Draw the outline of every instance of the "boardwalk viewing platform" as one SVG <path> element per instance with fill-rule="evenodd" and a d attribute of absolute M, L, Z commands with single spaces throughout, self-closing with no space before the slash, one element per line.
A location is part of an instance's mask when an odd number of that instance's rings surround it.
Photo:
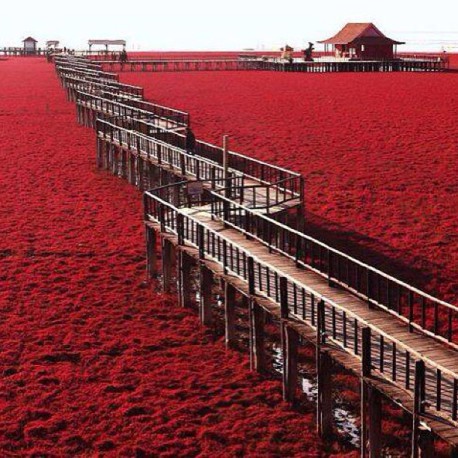
<path fill-rule="evenodd" d="M 265 314 L 280 322 L 283 369 L 283 397 L 293 403 L 298 387 L 298 348 L 302 340 L 316 346 L 317 396 L 317 428 L 324 439 L 333 430 L 332 381 L 332 364 L 341 365 L 356 375 L 361 381 L 361 456 L 381 456 L 382 397 L 400 406 L 412 417 L 412 456 L 434 456 L 434 437 L 439 437 L 450 444 L 451 455 L 458 456 L 458 360 L 457 307 L 433 297 L 303 233 L 304 181 L 299 174 L 208 143 L 198 141 L 193 155 L 186 151 L 183 130 L 189 123 L 189 114 L 145 101 L 140 88 L 120 84 L 84 58 L 60 59 L 56 63 L 56 69 L 70 100 L 76 102 L 78 122 L 95 130 L 97 141 L 96 164 L 143 190 L 148 276 L 153 279 L 160 271 L 164 291 L 176 291 L 183 308 L 197 301 L 202 324 L 211 326 L 215 317 L 214 289 L 223 288 L 225 339 L 229 346 L 237 337 L 235 330 L 235 296 L 243 296 L 248 315 L 250 361 L 253 369 L 263 371 L 266 365 Z M 159 238 L 161 243 L 161 264 L 156 251 Z M 199 277 L 196 291 L 192 273 Z"/>
<path fill-rule="evenodd" d="M 416 58 L 412 57 L 384 60 L 361 60 L 337 59 L 330 57 L 322 57 L 306 62 L 301 59 L 295 59 L 291 62 L 271 57 L 241 57 L 237 58 L 203 59 L 134 59 L 124 62 L 109 60 L 98 60 L 104 70 L 119 72 L 169 72 L 192 71 L 269 71 L 315 73 L 356 72 L 436 72 L 448 69 L 448 59 L 438 57 L 430 58 L 424 57 Z"/>

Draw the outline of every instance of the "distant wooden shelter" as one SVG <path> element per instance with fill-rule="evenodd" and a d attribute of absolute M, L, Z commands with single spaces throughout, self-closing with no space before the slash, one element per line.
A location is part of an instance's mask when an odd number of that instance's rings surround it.
<path fill-rule="evenodd" d="M 50 50 L 50 49 L 54 49 L 58 48 L 60 42 L 57 40 L 48 40 L 46 43 L 46 48 Z"/>
<path fill-rule="evenodd" d="M 37 40 L 36 40 L 30 36 L 23 40 L 24 54 L 36 54 L 37 50 Z"/>
<path fill-rule="evenodd" d="M 387 37 L 372 23 L 347 23 L 335 36 L 318 42 L 325 44 L 325 52 L 329 51 L 328 46 L 330 45 L 335 52 L 336 57 L 345 57 L 364 60 L 379 59 L 393 59 L 397 53 L 397 45 L 404 44 L 404 42 L 397 41 Z"/>
<path fill-rule="evenodd" d="M 110 46 L 122 46 L 124 50 L 126 46 L 126 41 L 124 40 L 111 40 L 101 39 L 97 39 L 95 40 L 90 40 L 88 41 L 89 47 L 89 51 L 92 51 L 92 46 L 105 46 L 105 50 L 108 52 L 109 45 Z"/>

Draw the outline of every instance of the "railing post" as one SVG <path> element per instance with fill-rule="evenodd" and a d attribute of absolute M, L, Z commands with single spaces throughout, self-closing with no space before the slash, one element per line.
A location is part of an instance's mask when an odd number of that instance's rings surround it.
<path fill-rule="evenodd" d="M 415 364 L 414 396 L 412 434 L 412 458 L 419 458 L 421 452 L 420 451 L 419 441 L 420 437 L 420 415 L 424 412 L 425 390 L 425 362 L 419 359 Z"/>
<path fill-rule="evenodd" d="M 203 260 L 205 257 L 205 247 L 204 230 L 204 226 L 200 224 L 198 226 L 197 225 L 198 237 L 199 258 Z"/>
<path fill-rule="evenodd" d="M 227 242 L 224 238 L 222 243 L 223 245 L 223 270 L 225 275 L 227 275 L 228 271 L 228 261 L 227 246 Z"/>
<path fill-rule="evenodd" d="M 152 228 L 146 225 L 145 226 L 146 234 L 147 256 L 147 279 L 154 279 L 157 275 L 157 251 L 156 253 L 157 236 L 156 231 Z"/>
<path fill-rule="evenodd" d="M 172 242 L 166 238 L 162 238 L 162 263 L 163 289 L 165 293 L 170 293 L 172 284 L 172 274 L 173 260 L 174 248 Z"/>
<path fill-rule="evenodd" d="M 157 152 L 157 159 L 158 165 L 162 164 L 162 145 L 160 144 L 156 144 Z"/>
<path fill-rule="evenodd" d="M 159 220 L 161 233 L 162 233 L 166 232 L 165 215 L 165 210 L 164 205 L 163 205 L 159 203 Z"/>
<path fill-rule="evenodd" d="M 457 422 L 458 416 L 458 379 L 454 379 L 453 382 L 453 389 L 452 408 L 452 419 Z"/>
<path fill-rule="evenodd" d="M 229 168 L 229 163 L 228 140 L 228 135 L 224 135 L 223 138 L 223 173 L 225 192 L 225 197 L 228 198 L 230 197 L 230 191 Z"/>
<path fill-rule="evenodd" d="M 253 257 L 248 257 L 247 260 L 248 279 L 249 293 L 250 296 L 255 295 L 255 284 L 254 265 L 254 261 Z"/>
<path fill-rule="evenodd" d="M 200 174 L 200 161 L 198 160 L 196 160 L 195 165 L 195 172 L 197 181 L 199 181 L 201 179 Z"/>
<path fill-rule="evenodd" d="M 226 347 L 230 347 L 234 344 L 235 340 L 235 310 L 236 290 L 229 282 L 225 280 L 224 287 L 224 292 L 225 326 L 225 341 Z"/>
<path fill-rule="evenodd" d="M 200 312 L 201 324 L 207 326 L 211 325 L 213 320 L 212 313 L 212 290 L 213 286 L 214 278 L 213 272 L 201 261 L 200 268 Z"/>
<path fill-rule="evenodd" d="M 250 337 L 250 346 L 251 344 L 250 355 L 251 369 L 261 373 L 265 368 L 265 360 L 264 337 L 264 332 L 265 318 L 263 309 L 257 304 L 253 297 L 250 297 L 249 301 Z"/>
<path fill-rule="evenodd" d="M 266 213 L 269 214 L 270 212 L 270 186 L 267 186 L 266 189 Z"/>
<path fill-rule="evenodd" d="M 180 152 L 180 170 L 183 177 L 185 177 L 186 173 L 185 155 L 184 153 Z"/>
<path fill-rule="evenodd" d="M 183 244 L 184 246 L 184 215 L 178 212 L 177 217 L 177 229 L 178 245 L 182 246 Z"/>
<path fill-rule="evenodd" d="M 371 330 L 368 326 L 361 329 L 362 335 L 362 373 L 363 377 L 370 377 L 372 368 L 371 351 Z"/>
<path fill-rule="evenodd" d="M 288 286 L 286 277 L 280 277 L 280 298 L 281 318 L 284 319 L 288 318 L 289 313 L 288 306 L 288 291 L 287 286 Z"/>
<path fill-rule="evenodd" d="M 413 332 L 414 328 L 413 329 L 414 315 L 414 298 L 413 291 L 409 290 L 408 293 L 408 297 L 409 317 L 409 332 Z"/>

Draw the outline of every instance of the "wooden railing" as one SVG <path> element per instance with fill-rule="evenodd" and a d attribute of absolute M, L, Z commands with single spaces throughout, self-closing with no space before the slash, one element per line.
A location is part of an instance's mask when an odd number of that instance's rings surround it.
<path fill-rule="evenodd" d="M 168 119 L 173 121 L 177 126 L 182 127 L 188 126 L 190 123 L 190 117 L 189 113 L 183 111 L 160 105 L 150 102 L 143 100 L 133 99 L 135 100 L 127 100 L 124 102 L 136 108 L 153 113 L 157 116 L 163 119 Z"/>
<path fill-rule="evenodd" d="M 65 83 L 68 78 L 73 78 L 79 80 L 79 81 L 96 82 L 103 84 L 109 87 L 115 87 L 116 85 L 120 85 L 124 86 L 124 84 L 114 80 L 97 77 L 86 75 L 86 76 L 70 74 L 71 73 L 63 73 L 59 75 L 59 76 L 64 87 Z"/>
<path fill-rule="evenodd" d="M 168 144 L 135 131 L 129 130 L 109 122 L 98 119 L 96 129 L 98 138 L 111 144 L 118 145 L 139 155 L 145 155 L 147 160 L 153 160 L 159 165 L 166 165 L 178 169 L 183 176 L 193 176 L 196 180 L 211 183 L 210 189 L 225 188 L 225 182 L 224 170 L 222 166 L 199 156 L 187 154 L 185 151 Z M 230 169 L 230 179 L 232 180 L 233 186 L 239 189 L 243 188 L 244 178 L 243 174 L 235 170 Z"/>
<path fill-rule="evenodd" d="M 100 79 L 91 77 L 85 78 L 76 77 L 72 76 L 62 75 L 63 86 L 67 91 L 69 100 L 76 102 L 76 95 L 77 91 L 92 93 L 107 98 L 112 94 L 116 95 L 117 97 L 136 98 L 143 98 L 143 88 L 116 82 L 100 82 Z"/>
<path fill-rule="evenodd" d="M 122 102 L 101 97 L 86 92 L 78 91 L 76 97 L 77 103 L 107 117 L 119 117 L 130 118 L 143 124 L 144 130 L 150 136 L 184 150 L 186 145 L 186 140 L 184 135 L 168 129 L 178 126 L 177 118 L 181 122 L 186 122 L 190 117 L 182 117 L 185 113 L 146 102 L 139 102 L 135 100 L 128 101 L 124 100 Z M 228 155 L 230 167 L 241 172 L 247 177 L 265 186 L 272 186 L 275 194 L 281 193 L 285 195 L 284 201 L 299 199 L 302 203 L 304 195 L 304 183 L 301 175 L 282 168 L 229 150 Z M 197 141 L 194 154 L 222 165 L 223 161 L 223 149 L 205 142 Z M 162 126 L 158 126 L 154 119 L 163 120 Z M 150 126 L 147 122 L 148 118 L 154 124 Z"/>
<path fill-rule="evenodd" d="M 142 133 L 121 127 L 117 124 L 98 119 L 96 123 L 97 136 L 105 141 L 122 146 L 137 153 L 145 154 L 148 159 L 152 158 L 159 164 L 165 163 L 181 171 L 182 176 L 189 175 L 194 176 L 197 180 L 202 181 L 219 182 L 219 192 L 252 209 L 264 209 L 268 212 L 276 207 L 298 198 L 300 181 L 293 177 L 286 180 L 292 180 L 292 184 L 272 182 L 272 183 L 258 181 L 253 184 L 248 184 L 247 180 L 254 180 L 251 176 L 247 175 L 241 171 L 230 166 L 228 170 L 228 182 L 224 183 L 224 167 L 216 162 L 195 154 L 189 154 L 184 150 L 161 140 L 156 139 Z M 291 189 L 291 192 L 283 192 L 283 188 Z M 215 185 L 211 188 L 216 190 Z"/>
<path fill-rule="evenodd" d="M 275 185 L 276 191 L 289 195 L 291 199 L 298 199 L 303 203 L 304 195 L 304 184 L 302 176 L 299 174 L 275 165 L 267 163 L 245 155 L 232 151 L 228 151 L 228 160 L 231 167 L 242 172 L 248 177 L 265 185 Z M 222 165 L 223 161 L 224 152 L 223 148 L 217 146 L 197 139 L 194 154 L 216 162 Z M 149 134 L 181 149 L 185 149 L 186 143 L 185 135 L 178 132 L 161 130 Z"/>
<path fill-rule="evenodd" d="M 76 103 L 85 107 L 106 118 L 117 117 L 131 118 L 132 120 L 139 119 L 147 120 L 155 125 L 156 128 L 159 127 L 158 122 L 160 122 L 162 128 L 177 128 L 177 123 L 174 119 L 178 119 L 182 120 L 181 111 L 174 114 L 174 110 L 164 111 L 164 107 L 153 104 L 149 104 L 149 109 L 147 110 L 140 108 L 136 108 L 135 99 L 119 101 L 106 98 L 82 91 L 78 91 L 76 95 Z M 161 115 L 165 113 L 165 116 Z M 171 118 L 168 117 L 170 114 Z"/>
<path fill-rule="evenodd" d="M 119 75 L 115 73 L 104 72 L 99 70 L 95 70 L 86 68 L 76 68 L 66 65 L 58 65 L 56 66 L 58 73 L 64 73 L 75 76 L 90 76 L 112 81 L 119 81 Z"/>
<path fill-rule="evenodd" d="M 318 293 L 312 288 L 298 282 L 278 269 L 261 261 L 244 248 L 234 243 L 223 234 L 204 225 L 196 218 L 184 212 L 167 200 L 170 189 L 158 188 L 144 194 L 145 222 L 153 221 L 159 224 L 163 233 L 169 232 L 177 235 L 180 244 L 186 244 L 197 249 L 202 259 L 209 258 L 219 263 L 225 271 L 240 278 L 248 283 L 251 294 L 257 294 L 269 298 L 280 306 L 283 318 L 290 316 L 304 322 L 316 329 L 318 342 L 334 345 L 353 356 L 363 360 L 368 371 L 374 370 L 383 378 L 412 393 L 419 382 L 425 387 L 421 394 L 421 408 L 424 412 L 428 406 L 449 421 L 457 422 L 458 388 L 458 374 L 449 370 L 440 363 L 432 360 L 348 310 L 343 306 Z"/>
<path fill-rule="evenodd" d="M 99 71 L 102 71 L 102 67 L 99 63 L 91 62 L 90 60 L 77 58 L 60 57 L 56 56 L 54 60 L 56 67 L 61 66 L 70 66 L 77 69 L 87 69 Z"/>

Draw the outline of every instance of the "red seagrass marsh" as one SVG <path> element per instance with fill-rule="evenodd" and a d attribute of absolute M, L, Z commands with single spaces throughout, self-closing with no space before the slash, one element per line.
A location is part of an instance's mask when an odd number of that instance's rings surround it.
<path fill-rule="evenodd" d="M 176 294 L 161 294 L 157 281 L 145 281 L 145 237 L 141 192 L 125 181 L 96 167 L 94 131 L 77 125 L 74 104 L 67 101 L 53 66 L 41 58 L 11 58 L 0 62 L 1 219 L 0 224 L 0 397 L 0 448 L 2 456 L 187 456 L 191 457 L 238 456 L 358 456 L 360 381 L 336 367 L 333 387 L 338 434 L 322 443 L 316 434 L 314 370 L 315 349 L 300 342 L 301 398 L 293 408 L 282 401 L 282 367 L 278 321 L 265 319 L 271 371 L 263 376 L 251 371 L 246 352 L 226 349 L 221 335 L 201 326 L 195 310 L 178 307 Z M 230 135 L 230 149 L 303 173 L 306 184 L 306 233 L 456 305 L 458 246 L 457 184 L 458 134 L 456 119 L 458 73 L 367 73 L 313 74 L 266 72 L 203 72 L 121 74 L 120 81 L 144 87 L 147 100 L 190 112 L 192 128 L 199 139 L 220 145 L 223 133 Z M 383 437 L 384 451 L 408 455 L 411 437 L 411 418 L 384 400 Z M 242 330 L 239 348 L 243 349 L 247 335 Z M 447 453 L 442 443 L 435 451 Z"/>

